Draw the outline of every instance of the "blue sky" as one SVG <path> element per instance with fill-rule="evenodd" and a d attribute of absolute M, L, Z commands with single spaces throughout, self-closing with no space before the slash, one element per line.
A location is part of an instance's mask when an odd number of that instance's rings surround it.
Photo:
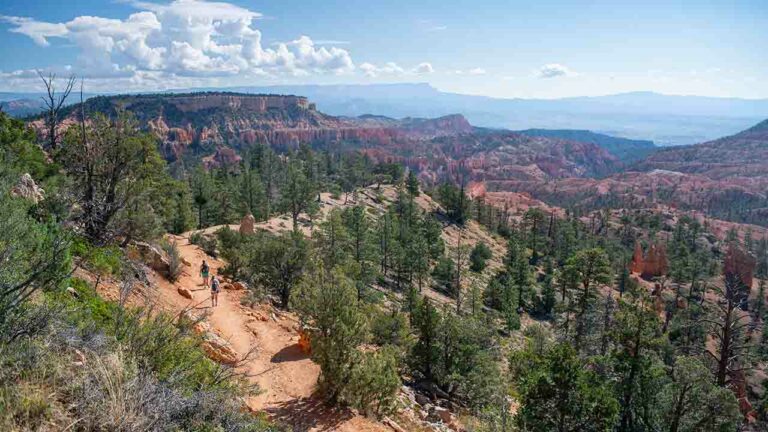
<path fill-rule="evenodd" d="M 0 91 L 37 90 L 36 69 L 83 76 L 92 90 L 157 90 L 177 87 L 325 83 L 428 82 L 441 90 L 499 97 L 557 97 L 606 94 L 645 90 L 674 94 L 768 98 L 768 1 L 682 1 L 604 2 L 546 1 L 526 2 L 491 0 L 459 1 L 442 0 L 252 1 L 206 2 L 201 0 L 151 1 L 138 0 L 57 2 L 40 0 L 3 0 L 0 4 Z"/>

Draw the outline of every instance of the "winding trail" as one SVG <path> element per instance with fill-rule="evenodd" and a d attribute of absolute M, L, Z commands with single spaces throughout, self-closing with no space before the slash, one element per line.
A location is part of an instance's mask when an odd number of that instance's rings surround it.
<path fill-rule="evenodd" d="M 211 307 L 209 290 L 202 285 L 199 270 L 203 260 L 207 261 L 214 275 L 225 265 L 223 261 L 209 257 L 199 248 L 189 242 L 189 233 L 179 236 L 168 236 L 169 241 L 176 241 L 183 259 L 189 263 L 176 283 L 172 283 L 161 277 L 153 275 L 155 284 L 158 288 L 159 299 L 164 306 L 178 312 L 191 306 L 197 313 L 205 316 L 213 331 L 228 341 L 241 357 L 251 353 L 242 367 L 252 382 L 258 385 L 262 392 L 247 401 L 249 408 L 258 412 L 263 411 L 271 418 L 292 427 L 294 431 L 342 431 L 346 432 L 391 431 L 388 427 L 347 410 L 328 408 L 314 393 L 320 369 L 298 346 L 297 319 L 294 314 L 284 313 L 269 306 L 258 305 L 254 308 L 241 305 L 241 299 L 247 294 L 243 291 L 221 290 L 218 307 Z M 192 292 L 192 301 L 182 297 L 177 291 L 178 286 L 186 288 Z"/>

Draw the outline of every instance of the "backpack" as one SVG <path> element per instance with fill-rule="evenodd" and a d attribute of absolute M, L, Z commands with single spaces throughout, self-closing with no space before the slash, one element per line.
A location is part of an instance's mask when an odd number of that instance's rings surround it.
<path fill-rule="evenodd" d="M 207 263 L 206 263 L 204 264 L 203 264 L 202 268 L 202 272 L 204 273 L 208 273 L 209 271 L 209 267 Z"/>
<path fill-rule="evenodd" d="M 215 279 L 212 281 L 211 288 L 214 291 L 218 291 L 220 283 L 218 279 Z"/>

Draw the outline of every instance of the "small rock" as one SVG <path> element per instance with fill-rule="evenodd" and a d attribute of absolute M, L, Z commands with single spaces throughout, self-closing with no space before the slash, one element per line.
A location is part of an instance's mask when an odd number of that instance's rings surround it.
<path fill-rule="evenodd" d="M 384 417 L 382 421 L 382 422 L 396 432 L 407 432 L 403 428 L 391 419 L 388 417 Z"/>
<path fill-rule="evenodd" d="M 431 417 L 438 419 L 445 424 L 449 424 L 452 420 L 452 415 L 448 409 L 441 407 L 434 407 L 430 414 Z"/>
<path fill-rule="evenodd" d="M 67 287 L 66 290 L 66 292 L 70 294 L 71 296 L 75 298 L 79 298 L 79 293 L 72 287 Z"/>
<path fill-rule="evenodd" d="M 194 324 L 193 329 L 194 332 L 199 335 L 203 335 L 211 331 L 211 328 L 209 323 L 205 321 L 199 321 Z"/>
<path fill-rule="evenodd" d="M 430 399 L 426 396 L 418 392 L 415 396 L 415 400 L 419 405 L 424 406 L 428 405 L 430 403 Z"/>
<path fill-rule="evenodd" d="M 181 259 L 181 263 L 186 266 L 189 267 L 191 267 L 191 264 L 186 258 L 182 257 Z"/>
<path fill-rule="evenodd" d="M 84 354 L 79 350 L 78 349 L 74 349 L 75 353 L 75 356 L 78 358 L 71 364 L 74 366 L 84 366 L 87 362 L 87 360 Z"/>
<path fill-rule="evenodd" d="M 178 287 L 177 290 L 178 294 L 179 294 L 183 297 L 188 298 L 186 299 L 192 300 L 193 296 L 190 290 L 186 288 L 182 287 Z"/>

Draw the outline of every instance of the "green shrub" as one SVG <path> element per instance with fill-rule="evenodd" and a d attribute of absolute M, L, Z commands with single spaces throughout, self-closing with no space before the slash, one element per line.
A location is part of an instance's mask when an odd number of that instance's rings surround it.
<path fill-rule="evenodd" d="M 191 234 L 189 239 L 190 243 L 194 244 L 198 246 L 208 255 L 215 258 L 217 257 L 218 251 L 217 252 L 218 245 L 217 238 L 209 236 L 201 232 L 196 232 Z"/>
<path fill-rule="evenodd" d="M 482 242 L 478 242 L 472 250 L 470 254 L 470 269 L 474 272 L 480 273 L 485 269 L 486 265 L 486 261 L 492 257 L 492 252 L 486 244 Z"/>
<path fill-rule="evenodd" d="M 390 413 L 395 407 L 397 390 L 401 387 L 401 381 L 399 376 L 398 351 L 392 347 L 385 347 L 377 351 L 361 353 L 359 359 L 353 367 L 349 383 L 343 390 L 343 398 L 353 407 L 367 415 L 375 415 L 380 416 Z"/>

